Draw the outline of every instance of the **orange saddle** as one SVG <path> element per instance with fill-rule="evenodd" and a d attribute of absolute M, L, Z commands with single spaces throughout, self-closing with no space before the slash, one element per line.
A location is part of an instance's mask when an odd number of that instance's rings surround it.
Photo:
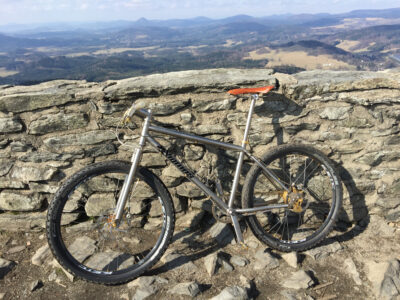
<path fill-rule="evenodd" d="M 275 89 L 275 86 L 263 86 L 265 87 L 251 88 L 245 88 L 229 90 L 228 93 L 232 95 L 251 94 L 265 94 L 274 89 Z"/>

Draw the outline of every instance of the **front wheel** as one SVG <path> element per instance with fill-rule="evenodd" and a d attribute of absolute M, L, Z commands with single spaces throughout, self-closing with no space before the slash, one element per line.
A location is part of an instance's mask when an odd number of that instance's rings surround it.
<path fill-rule="evenodd" d="M 144 168 L 138 169 L 135 181 L 132 185 L 129 197 L 120 223 L 114 222 L 114 210 L 124 181 L 130 169 L 130 164 L 122 161 L 108 161 L 94 164 L 83 169 L 68 179 L 59 189 L 49 207 L 47 219 L 47 236 L 50 247 L 58 262 L 66 269 L 75 275 L 88 281 L 106 284 L 117 284 L 126 282 L 133 279 L 152 267 L 160 258 L 165 251 L 172 237 L 174 225 L 174 211 L 172 202 L 169 194 L 162 182 L 151 172 Z"/>
<path fill-rule="evenodd" d="M 278 208 L 246 217 L 248 224 L 257 238 L 271 247 L 283 251 L 299 251 L 308 249 L 320 242 L 332 229 L 338 216 L 342 201 L 342 189 L 339 176 L 332 163 L 323 153 L 311 147 L 302 145 L 283 145 L 265 154 L 261 159 L 265 166 L 283 183 L 287 190 L 280 188 L 268 178 L 260 166 L 254 165 L 250 170 L 245 181 L 242 194 L 242 208 L 249 208 L 277 204 L 287 204 L 288 208 Z"/>

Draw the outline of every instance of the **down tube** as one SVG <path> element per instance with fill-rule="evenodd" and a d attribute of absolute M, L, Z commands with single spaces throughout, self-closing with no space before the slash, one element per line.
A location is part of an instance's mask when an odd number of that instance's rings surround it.
<path fill-rule="evenodd" d="M 178 169 L 192 182 L 198 186 L 206 195 L 210 196 L 213 201 L 215 202 L 218 207 L 229 214 L 227 204 L 213 192 L 204 184 L 189 170 L 184 167 L 172 154 L 153 138 L 151 136 L 147 136 L 146 139 L 151 144 L 161 153 Z"/>

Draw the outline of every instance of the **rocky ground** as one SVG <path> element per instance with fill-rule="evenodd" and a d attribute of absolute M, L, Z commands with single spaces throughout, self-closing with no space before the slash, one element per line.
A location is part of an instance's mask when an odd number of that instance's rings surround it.
<path fill-rule="evenodd" d="M 202 225 L 193 230 L 177 230 L 172 243 L 160 262 L 147 274 L 127 284 L 116 286 L 105 286 L 89 283 L 65 273 L 54 261 L 48 249 L 44 231 L 40 230 L 33 232 L 0 231 L 0 299 L 176 299 L 255 299 L 400 299 L 400 267 L 399 260 L 400 224 L 386 222 L 379 217 L 371 216 L 374 221 L 364 228 L 358 225 L 346 230 L 332 232 L 328 238 L 320 246 L 302 253 L 283 253 L 270 249 L 256 240 L 247 228 L 245 235 L 248 249 L 243 248 L 235 243 L 230 226 L 222 223 L 215 223 L 211 217 L 204 216 Z"/>

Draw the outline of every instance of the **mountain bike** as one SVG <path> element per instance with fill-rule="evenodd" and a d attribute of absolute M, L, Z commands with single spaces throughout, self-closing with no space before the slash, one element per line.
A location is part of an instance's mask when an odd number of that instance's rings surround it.
<path fill-rule="evenodd" d="M 212 200 L 215 210 L 229 218 L 239 244 L 244 244 L 239 218 L 245 219 L 253 234 L 262 242 L 275 249 L 286 252 L 306 250 L 318 244 L 332 229 L 338 216 L 342 200 L 342 189 L 340 179 L 332 161 L 317 149 L 302 144 L 278 146 L 258 158 L 251 154 L 247 149 L 251 121 L 256 102 L 260 95 L 265 95 L 278 86 L 266 86 L 259 88 L 235 89 L 228 92 L 233 95 L 251 94 L 250 105 L 242 143 L 238 145 L 223 142 L 155 125 L 151 110 L 136 107 L 134 103 L 125 113 L 122 119 L 124 124 L 130 123 L 135 115 L 143 120 L 139 142 L 133 153 L 130 163 L 122 161 L 111 161 L 95 163 L 84 168 L 67 179 L 58 190 L 49 206 L 47 218 L 47 236 L 51 251 L 62 266 L 68 271 L 85 280 L 105 284 L 118 284 L 132 280 L 151 268 L 158 262 L 170 243 L 174 231 L 175 213 L 170 194 L 160 178 L 147 168 L 139 166 L 146 143 L 152 145 L 172 164 L 179 169 L 187 180 L 193 183 Z M 239 152 L 229 198 L 225 199 L 222 193 L 206 184 L 153 137 L 152 132 L 201 144 Z M 241 205 L 235 201 L 245 156 L 253 164 L 248 172 L 242 185 Z"/>

